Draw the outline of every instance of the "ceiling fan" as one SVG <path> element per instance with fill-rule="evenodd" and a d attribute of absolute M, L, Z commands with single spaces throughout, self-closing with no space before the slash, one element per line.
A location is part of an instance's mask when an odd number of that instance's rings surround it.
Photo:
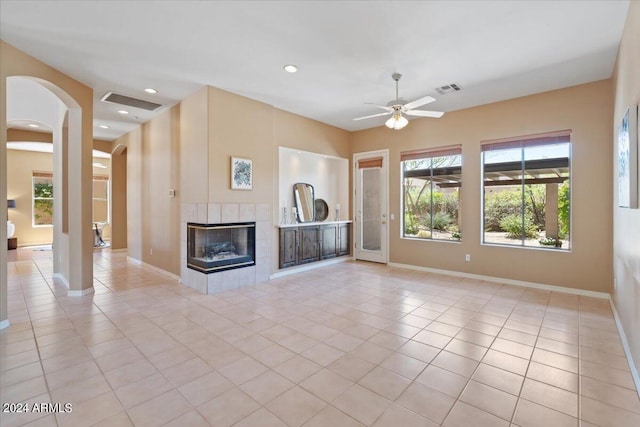
<path fill-rule="evenodd" d="M 385 112 L 356 118 L 352 120 L 360 120 L 389 115 L 393 116 L 384 123 L 388 128 L 398 130 L 403 128 L 408 124 L 408 120 L 403 114 L 410 116 L 440 118 L 445 112 L 418 110 L 414 109 L 421 106 L 435 101 L 435 97 L 427 96 L 420 98 L 408 103 L 398 97 L 398 82 L 403 75 L 393 72 L 392 77 L 396 84 L 396 99 L 390 102 L 385 106 L 377 104 L 372 104 L 386 111 Z"/>

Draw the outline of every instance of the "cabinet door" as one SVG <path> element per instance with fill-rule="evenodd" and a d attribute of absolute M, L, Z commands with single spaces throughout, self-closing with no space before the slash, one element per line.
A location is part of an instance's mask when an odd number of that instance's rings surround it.
<path fill-rule="evenodd" d="M 280 255 L 279 260 L 280 268 L 285 268 L 293 266 L 297 264 L 298 230 L 297 226 L 290 228 L 280 228 Z"/>
<path fill-rule="evenodd" d="M 338 224 L 338 237 L 337 248 L 338 256 L 350 255 L 351 243 L 351 238 L 350 223 Z"/>
<path fill-rule="evenodd" d="M 338 241 L 337 231 L 338 229 L 336 224 L 332 224 L 330 225 L 325 225 L 320 227 L 321 241 L 321 250 L 320 257 L 322 260 L 332 258 L 337 256 L 337 239 Z"/>
<path fill-rule="evenodd" d="M 320 259 L 319 254 L 319 226 L 303 226 L 299 228 L 299 252 L 298 263 L 301 264 L 318 261 Z"/>

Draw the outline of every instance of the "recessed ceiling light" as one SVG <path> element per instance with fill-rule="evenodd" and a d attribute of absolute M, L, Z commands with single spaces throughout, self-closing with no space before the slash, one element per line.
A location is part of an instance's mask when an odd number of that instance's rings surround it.
<path fill-rule="evenodd" d="M 129 112 L 125 110 L 118 110 L 117 112 L 120 114 L 126 115 L 130 113 Z"/>
<path fill-rule="evenodd" d="M 151 88 L 148 88 L 144 89 L 144 91 L 150 94 L 156 94 L 159 92 L 155 89 Z"/>
<path fill-rule="evenodd" d="M 100 128 L 105 129 L 109 129 L 109 126 L 105 125 L 99 125 Z"/>
<path fill-rule="evenodd" d="M 294 73 L 298 71 L 298 70 L 297 66 L 290 64 L 288 65 L 286 65 L 283 67 L 285 71 L 289 72 L 290 73 Z"/>
<path fill-rule="evenodd" d="M 37 124 L 31 123 L 27 125 L 29 127 L 34 128 L 38 128 L 41 127 Z"/>

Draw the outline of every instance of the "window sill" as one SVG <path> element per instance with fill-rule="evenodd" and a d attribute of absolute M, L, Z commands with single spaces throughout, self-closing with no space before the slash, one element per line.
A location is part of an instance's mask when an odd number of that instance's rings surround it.
<path fill-rule="evenodd" d="M 411 237 L 407 237 L 401 236 L 401 240 L 417 241 L 426 242 L 438 242 L 449 243 L 460 244 L 462 240 L 455 240 L 435 239 L 425 238 Z"/>
<path fill-rule="evenodd" d="M 513 245 L 505 244 L 489 243 L 481 242 L 481 246 L 496 247 L 515 249 L 519 249 L 534 250 L 550 252 L 565 253 L 572 253 L 572 248 L 564 249 L 566 248 L 544 247 L 537 247 L 531 246 Z"/>

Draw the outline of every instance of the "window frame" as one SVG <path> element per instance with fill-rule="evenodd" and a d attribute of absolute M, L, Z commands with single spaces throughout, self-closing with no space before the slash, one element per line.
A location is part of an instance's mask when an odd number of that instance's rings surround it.
<path fill-rule="evenodd" d="M 53 227 L 54 216 L 54 212 L 52 210 L 51 216 L 51 224 L 36 224 L 36 200 L 51 200 L 52 209 L 55 196 L 54 197 L 53 188 L 54 184 L 53 175 L 51 172 L 36 171 L 32 171 L 31 178 L 31 199 L 32 203 L 31 222 L 33 228 L 42 228 Z M 52 197 L 36 197 L 35 193 L 35 189 L 36 179 L 49 179 L 51 183 L 52 189 Z"/>
<path fill-rule="evenodd" d="M 460 168 L 457 197 L 456 214 L 456 218 L 460 218 L 460 212 L 459 208 L 461 195 L 463 159 L 461 145 L 451 145 L 439 147 L 400 152 L 400 193 L 401 197 L 400 204 L 400 238 L 409 240 L 426 241 L 457 243 L 461 243 L 462 239 L 460 226 L 457 232 L 460 237 L 456 238 L 434 238 L 433 227 L 433 215 L 430 219 L 429 229 L 431 233 L 429 237 L 423 237 L 408 235 L 406 233 L 405 221 L 407 205 L 406 206 L 405 179 L 405 162 L 412 160 L 430 160 L 429 168 L 429 190 L 430 194 L 429 205 L 429 210 L 432 211 L 434 203 L 433 200 L 433 189 L 437 186 L 433 181 L 434 176 L 433 159 L 449 156 L 459 156 L 459 165 L 447 166 L 449 167 Z"/>
<path fill-rule="evenodd" d="M 110 199 L 110 177 L 107 175 L 98 175 L 94 174 L 92 177 L 92 222 L 99 223 L 105 223 L 102 221 L 95 221 L 95 212 L 94 205 L 95 201 L 106 201 L 106 222 L 108 225 L 111 221 L 110 214 L 111 214 L 110 207 L 111 200 Z M 98 197 L 94 197 L 95 193 L 93 190 L 93 184 L 97 181 L 102 181 L 106 182 L 106 198 Z"/>
<path fill-rule="evenodd" d="M 571 253 L 573 249 L 573 198 L 573 184 L 572 171 L 573 143 L 571 129 L 561 131 L 481 142 L 480 165 L 481 216 L 480 241 L 481 245 L 514 248 L 553 251 L 561 253 Z M 558 144 L 567 144 L 567 155 L 566 178 L 558 186 L 558 201 L 560 196 L 560 186 L 568 181 L 569 204 L 568 225 L 567 247 L 556 247 L 543 245 L 537 246 L 526 245 L 525 221 L 526 215 L 525 189 L 527 185 L 527 173 L 526 162 L 531 160 L 526 160 L 526 148 L 552 146 Z M 519 188 L 522 193 L 521 215 L 522 219 L 522 236 L 518 243 L 486 242 L 486 200 L 485 153 L 492 151 L 504 150 L 520 148 L 521 174 Z M 539 185 L 544 183 L 532 184 Z M 558 238 L 558 240 L 566 240 Z"/>

